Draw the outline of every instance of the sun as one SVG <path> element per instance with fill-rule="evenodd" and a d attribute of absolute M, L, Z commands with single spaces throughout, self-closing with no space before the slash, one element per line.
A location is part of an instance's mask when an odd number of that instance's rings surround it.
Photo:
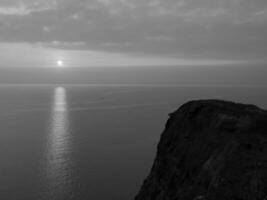
<path fill-rule="evenodd" d="M 63 67 L 64 65 L 63 61 L 61 60 L 57 60 L 57 67 Z"/>

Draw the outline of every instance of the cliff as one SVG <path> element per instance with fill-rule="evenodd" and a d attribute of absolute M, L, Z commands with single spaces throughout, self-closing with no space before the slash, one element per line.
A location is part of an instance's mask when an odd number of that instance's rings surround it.
<path fill-rule="evenodd" d="M 135 200 L 267 200 L 267 111 L 260 109 L 255 106 L 215 100 L 202 100 L 189 102 L 182 106 L 175 112 L 171 114 L 161 138 L 158 146 L 156 158 L 150 173 L 144 182 L 140 191 Z"/>

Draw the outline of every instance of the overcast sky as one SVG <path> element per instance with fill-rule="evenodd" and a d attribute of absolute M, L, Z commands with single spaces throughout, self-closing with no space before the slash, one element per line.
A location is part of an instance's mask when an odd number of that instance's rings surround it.
<path fill-rule="evenodd" d="M 198 63 L 201 59 L 203 63 L 216 62 L 259 62 L 266 61 L 267 49 L 267 0 L 262 0 L 0 0 L 0 59 L 12 63 L 14 59 L 11 54 L 16 54 L 17 61 L 34 61 L 38 62 L 42 60 L 44 65 L 57 59 L 62 59 L 68 62 L 76 60 L 83 64 L 91 60 L 91 64 L 115 64 L 119 63 L 137 65 L 158 63 L 163 64 L 177 64 Z M 19 52 L 28 52 L 28 54 L 19 54 Z"/>

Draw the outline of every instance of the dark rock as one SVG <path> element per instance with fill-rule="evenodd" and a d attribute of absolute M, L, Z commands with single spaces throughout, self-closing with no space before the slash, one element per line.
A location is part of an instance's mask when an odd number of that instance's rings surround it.
<path fill-rule="evenodd" d="M 267 111 L 260 109 L 255 106 L 215 100 L 202 100 L 189 102 L 182 106 L 175 112 L 171 114 L 158 146 L 157 155 L 150 173 L 144 182 L 142 187 L 135 199 L 138 200 L 262 200 L 267 199 Z"/>

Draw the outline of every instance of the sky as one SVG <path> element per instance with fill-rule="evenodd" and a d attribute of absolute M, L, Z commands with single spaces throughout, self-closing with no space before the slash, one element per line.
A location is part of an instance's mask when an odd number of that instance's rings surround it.
<path fill-rule="evenodd" d="M 0 0 L 0 66 L 54 66 L 57 60 L 63 60 L 65 66 L 124 66 L 147 65 L 182 65 L 240 63 L 266 62 L 267 46 L 267 0 L 261 0 L 125 0 Z"/>

